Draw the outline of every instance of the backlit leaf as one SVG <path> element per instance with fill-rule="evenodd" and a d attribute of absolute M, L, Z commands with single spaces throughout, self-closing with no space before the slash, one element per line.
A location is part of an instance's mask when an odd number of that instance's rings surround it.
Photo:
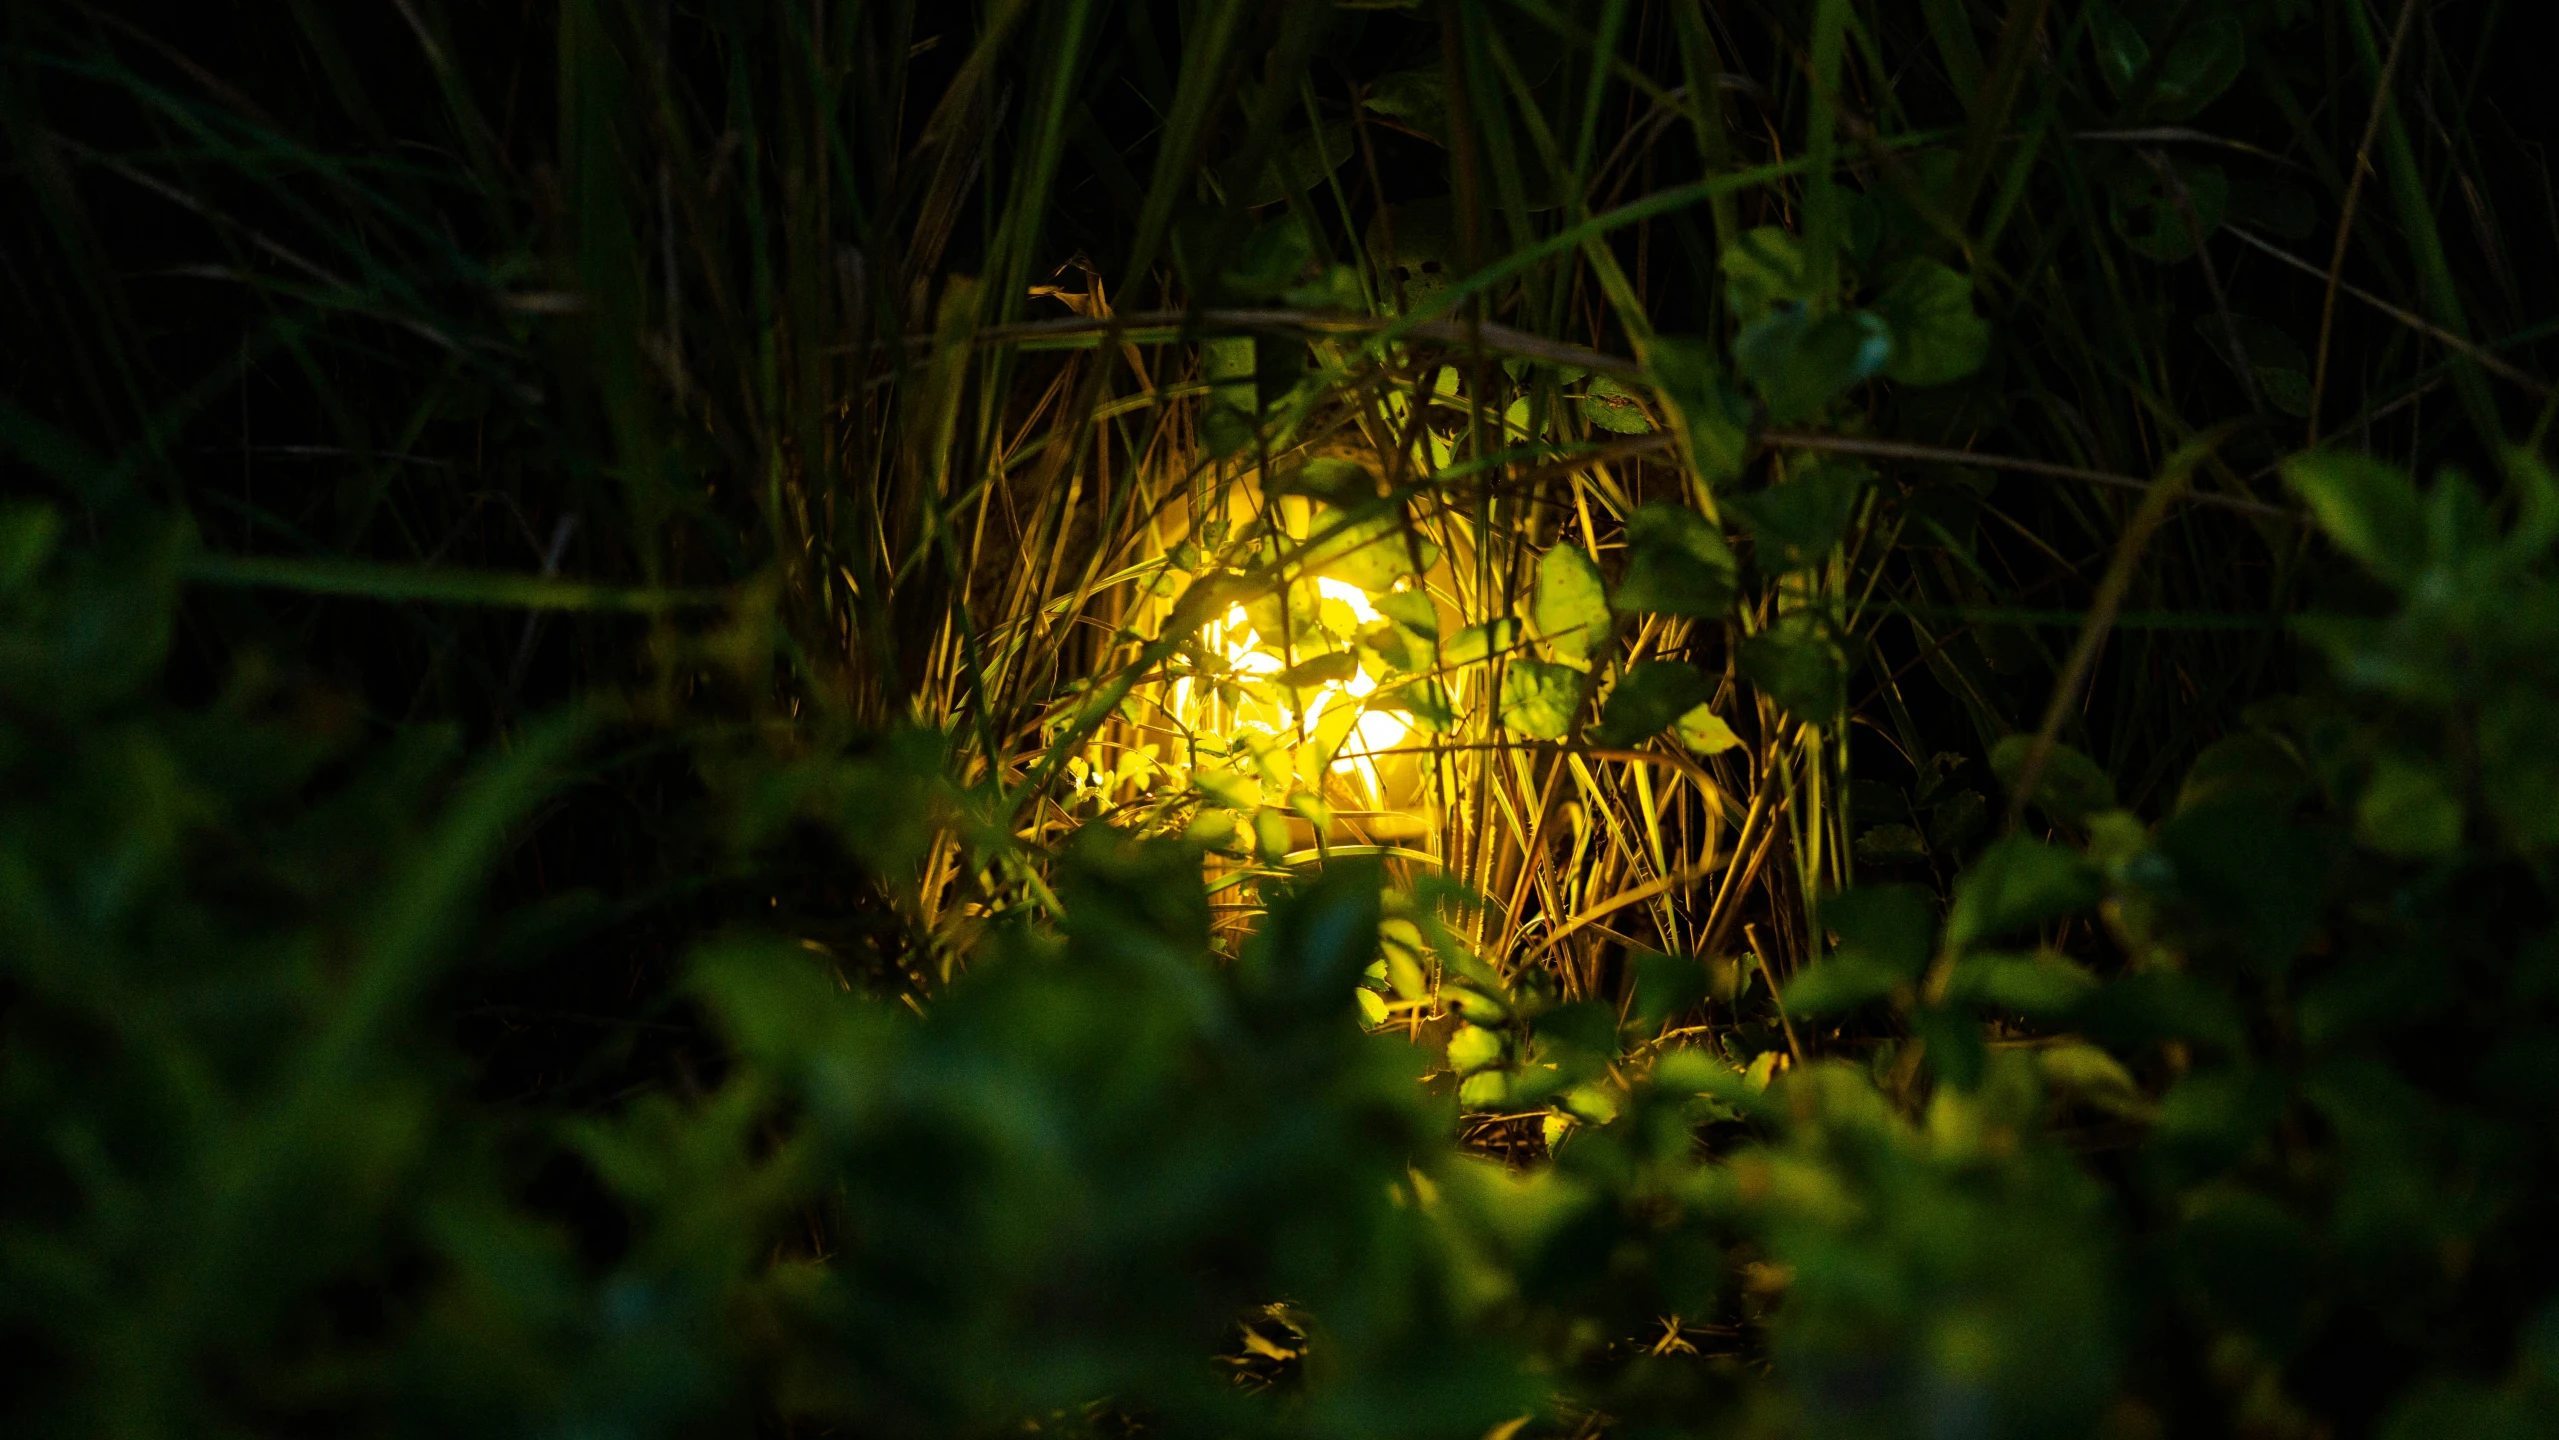
<path fill-rule="evenodd" d="M 1427 594 L 1418 589 L 1371 595 L 1371 605 L 1379 613 L 1422 638 L 1435 642 L 1440 634 L 1437 609 Z"/>
<path fill-rule="evenodd" d="M 2465 815 L 2460 801 L 2431 767 L 2393 757 L 2385 759 L 2376 769 L 2357 802 L 2355 814 L 2357 838 L 2387 854 L 2410 857 L 2444 855 L 2459 847 Z"/>
<path fill-rule="evenodd" d="M 1427 570 L 1438 562 L 1439 548 L 1404 523 L 1400 514 L 1391 513 L 1347 522 L 1340 512 L 1327 512 L 1314 523 L 1311 542 L 1301 561 L 1310 569 L 1341 579 L 1371 594 L 1387 593 L 1399 582 Z"/>
<path fill-rule="evenodd" d="M 1580 672 L 1566 666 L 1517 657 L 1505 667 L 1502 690 L 1502 722 L 1510 728 L 1539 739 L 1563 739 L 1571 727 L 1581 681 Z"/>
<path fill-rule="evenodd" d="M 1655 428 L 1636 393 L 1610 376 L 1601 375 L 1592 377 L 1586 394 L 1578 402 L 1578 410 L 1596 428 L 1618 434 L 1647 434 Z"/>
<path fill-rule="evenodd" d="M 1608 637 L 1612 620 L 1600 571 L 1585 552 L 1571 544 L 1559 544 L 1539 559 L 1532 611 L 1535 625 L 1562 663 L 1586 669 L 1595 651 Z"/>
<path fill-rule="evenodd" d="M 1462 666 L 1486 663 L 1495 655 L 1508 653 L 1519 644 L 1519 627 L 1517 621 L 1506 618 L 1499 618 L 1480 624 L 1467 626 L 1448 638 L 1442 645 L 1442 658 L 1450 666 Z"/>
<path fill-rule="evenodd" d="M 2297 455 L 2283 462 L 2281 473 L 2288 486 L 2301 496 L 2332 541 L 2379 577 L 2401 587 L 2410 584 L 2423 569 L 2426 556 L 2425 508 L 2416 488 L 2402 471 L 2383 461 L 2359 454 L 2333 450 Z"/>
<path fill-rule="evenodd" d="M 1679 717 L 1676 722 L 1676 731 L 1682 743 L 1691 751 L 1704 755 L 1714 755 L 1738 746 L 1743 742 L 1729 725 L 1707 705 L 1699 705 Z"/>
<path fill-rule="evenodd" d="M 1499 1062 L 1503 1053 L 1503 1041 L 1500 1033 L 1471 1024 L 1461 1024 L 1451 1035 L 1447 1045 L 1446 1057 L 1451 1069 L 1460 1074 L 1468 1074 Z"/>

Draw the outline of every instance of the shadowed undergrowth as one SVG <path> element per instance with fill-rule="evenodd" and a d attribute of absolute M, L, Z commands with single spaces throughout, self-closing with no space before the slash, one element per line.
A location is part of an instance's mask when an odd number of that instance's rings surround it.
<path fill-rule="evenodd" d="M 2559 1367 L 2550 1241 L 2559 983 L 2551 920 L 2553 645 L 2548 107 L 2500 16 L 2324 3 L 859 4 L 100 8 L 42 2 L 6 18 L 6 505 L 0 518 L 0 1084 L 0 1412 L 33 1433 L 2347 1435 L 2546 1434 Z"/>

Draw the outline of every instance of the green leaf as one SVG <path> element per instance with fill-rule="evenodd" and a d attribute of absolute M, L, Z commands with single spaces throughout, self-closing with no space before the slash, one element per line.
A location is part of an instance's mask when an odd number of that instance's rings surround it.
<path fill-rule="evenodd" d="M 1209 404 L 1202 420 L 1202 443 L 1212 454 L 1229 455 L 1253 445 L 1259 404 L 1256 377 L 1256 345 L 1252 336 L 1231 336 L 1209 339 L 1202 344 L 1202 374 L 1209 386 Z"/>
<path fill-rule="evenodd" d="M 1612 623 L 1604 583 L 1596 564 L 1579 547 L 1560 543 L 1539 559 L 1532 609 L 1534 624 L 1563 664 L 1586 669 L 1595 653 L 1607 640 Z"/>
<path fill-rule="evenodd" d="M 2404 589 L 2422 572 L 2426 558 L 2426 521 L 2423 500 L 2407 476 L 2395 467 L 2365 455 L 2334 451 L 2294 455 L 2282 464 L 2283 479 L 2299 495 L 2334 543 L 2381 579 Z"/>
<path fill-rule="evenodd" d="M 1695 666 L 1683 661 L 1647 660 L 1631 666 L 1608 695 L 1600 723 L 1592 730 L 1592 738 L 1605 746 L 1635 745 L 1667 728 L 1685 714 L 1705 703 L 1711 694 L 1711 687 Z"/>
<path fill-rule="evenodd" d="M 1589 1056 L 1603 1059 L 1614 1058 L 1618 1049 L 1617 1017 L 1613 1005 L 1595 1001 L 1583 1001 L 1556 1007 L 1538 1015 L 1532 1023 L 1533 1031 L 1542 1043 L 1570 1048 Z"/>
<path fill-rule="evenodd" d="M 2168 890 L 2197 918 L 2221 928 L 2257 968 L 2272 974 L 2287 965 L 2307 942 L 2326 893 L 2331 850 L 2320 833 L 2290 823 L 2259 801 L 2234 797 L 2178 813 L 2160 826 L 2153 847 L 2169 863 Z"/>
<path fill-rule="evenodd" d="M 2226 173 L 2218 165 L 2171 161 L 2168 166 L 2177 188 L 2148 168 L 2124 171 L 2110 190 L 2110 220 L 2132 250 L 2154 261 L 2173 263 L 2194 255 L 2197 232 L 2207 238 L 2221 225 L 2228 209 L 2230 186 Z M 2177 191 L 2183 192 L 2184 206 L 2178 204 Z"/>
<path fill-rule="evenodd" d="M 1846 658 L 1840 649 L 1813 618 L 1797 614 L 1781 620 L 1777 626 L 1744 640 L 1736 657 L 1741 674 L 1798 720 L 1817 725 L 1829 725 L 1846 705 Z"/>
<path fill-rule="evenodd" d="M 1417 589 L 1371 595 L 1371 606 L 1379 613 L 1423 639 L 1436 642 L 1440 633 L 1436 606 L 1424 591 Z"/>
<path fill-rule="evenodd" d="M 1365 310 L 1367 302 L 1359 271 L 1351 265 L 1336 262 L 1323 266 L 1307 279 L 1283 292 L 1280 298 L 1285 305 L 1299 309 L 1359 312 Z"/>
<path fill-rule="evenodd" d="M 1749 402 L 1724 378 L 1713 343 L 1698 337 L 1668 335 L 1655 337 L 1648 356 L 1654 382 L 1665 402 L 1676 412 L 1690 462 L 1710 484 L 1722 484 L 1740 476 L 1748 459 L 1752 418 Z"/>
<path fill-rule="evenodd" d="M 2084 753 L 2057 741 L 2050 746 L 2031 801 L 2050 817 L 2065 824 L 2075 824 L 2098 812 L 2114 808 L 2117 796 L 2110 776 Z M 2014 792 L 2035 737 L 2020 734 L 2004 737 L 1992 747 L 1990 765 L 2002 784 Z"/>
<path fill-rule="evenodd" d="M 2481 564 L 2497 546 L 2499 526 L 2485 498 L 2465 476 L 2448 469 L 2440 473 L 2426 497 L 2427 549 L 2431 562 L 2446 571 L 2467 593 L 2464 598 L 2476 597 Z"/>
<path fill-rule="evenodd" d="M 2244 352 L 2248 372 L 2268 402 L 2277 409 L 2298 418 L 2308 415 L 2309 361 L 2300 344 L 2279 327 L 2262 319 L 2244 314 L 2234 315 L 2226 327 L 2218 314 L 2197 316 L 2196 331 L 2217 353 L 2223 356 L 2237 373 L 2240 356 Z"/>
<path fill-rule="evenodd" d="M 53 554 L 62 526 L 60 514 L 53 506 L 37 502 L 11 501 L 0 505 L 0 598 L 11 596 L 30 586 Z"/>
<path fill-rule="evenodd" d="M 1371 83 L 1364 100 L 1369 111 L 1389 117 L 1411 131 L 1444 147 L 1447 143 L 1448 105 L 1443 72 L 1437 67 L 1389 72 Z"/>
<path fill-rule="evenodd" d="M 1701 514 L 1677 505 L 1657 502 L 1642 506 L 1626 521 L 1630 561 L 1612 598 L 1616 610 L 1715 618 L 1729 606 L 1735 593 L 1736 562 L 1723 536 Z"/>
<path fill-rule="evenodd" d="M 2518 687 L 2484 707 L 2478 721 L 2479 764 L 2485 801 L 2514 845 L 2536 849 L 2559 842 L 2559 755 L 2551 744 L 2553 707 L 2546 695 L 2534 688 Z"/>
<path fill-rule="evenodd" d="M 2300 185 L 2262 171 L 2230 197 L 2227 220 L 2253 230 L 2296 241 L 2309 239 L 2319 228 L 2319 210 L 2309 191 Z"/>
<path fill-rule="evenodd" d="M 1630 962 L 1634 977 L 1634 1016 L 1647 1032 L 1694 1007 L 1707 996 L 1706 969 L 1692 956 L 1645 953 L 1634 956 Z"/>
<path fill-rule="evenodd" d="M 1419 678 L 1389 689 L 1379 689 L 1368 698 L 1367 708 L 1406 714 L 1419 727 L 1432 733 L 1447 733 L 1454 729 L 1460 717 L 1449 690 L 1437 679 Z"/>
<path fill-rule="evenodd" d="M 1249 819 L 1254 832 L 1256 852 L 1265 864 L 1279 864 L 1290 850 L 1290 835 L 1286 817 L 1279 809 L 1263 808 L 1253 813 Z"/>
<path fill-rule="evenodd" d="M 1241 847 L 1237 828 L 1242 819 L 1234 810 L 1204 806 L 1185 828 L 1182 837 L 1184 843 L 1223 853 L 1238 853 Z"/>
<path fill-rule="evenodd" d="M 1588 1124 L 1603 1125 L 1611 1123 L 1620 1112 L 1621 1102 L 1617 1091 L 1605 1085 L 1582 1085 L 1566 1092 L 1561 1101 L 1563 1108 L 1575 1118 Z"/>
<path fill-rule="evenodd" d="M 1997 1010 L 2040 1019 L 2068 1015 L 2094 991 L 2094 981 L 2085 971 L 2056 955 L 1991 954 L 1966 956 L 1956 964 L 1948 985 L 1948 996 Z"/>
<path fill-rule="evenodd" d="M 2104 890 L 2099 872 L 2079 855 L 2022 835 L 2013 835 L 1991 845 L 1957 883 L 1946 936 L 1949 949 L 1965 950 L 1979 941 L 2019 930 L 2094 905 Z"/>
<path fill-rule="evenodd" d="M 1500 988 L 1485 980 L 1477 986 L 1451 985 L 1444 988 L 1443 996 L 1462 1017 L 1471 1022 L 1488 1025 L 1501 1023 L 1510 1015 L 1507 1006 L 1491 992 Z"/>
<path fill-rule="evenodd" d="M 1705 755 L 1717 754 L 1741 745 L 1742 741 L 1726 722 L 1707 705 L 1699 705 L 1679 717 L 1675 724 L 1680 741 L 1691 751 Z"/>
<path fill-rule="evenodd" d="M 2153 1109 L 2131 1073 L 2109 1052 L 2080 1040 L 2068 1040 L 2036 1052 L 2037 1065 L 2048 1087 L 2058 1095 L 2126 1118 L 2145 1119 Z"/>
<path fill-rule="evenodd" d="M 1357 462 L 1336 457 L 1321 457 L 1282 472 L 1269 484 L 1269 493 L 1276 495 L 1298 494 L 1308 496 L 1338 509 L 1347 509 L 1377 499 L 1377 481 L 1370 470 Z"/>
<path fill-rule="evenodd" d="M 1204 796 L 1219 806 L 1238 812 L 1249 812 L 1259 809 L 1263 801 L 1261 785 L 1255 777 L 1230 771 L 1201 770 L 1194 773 L 1194 782 Z"/>
<path fill-rule="evenodd" d="M 1232 203 L 1249 209 L 1275 204 L 1285 199 L 1291 185 L 1302 194 L 1311 194 L 1322 188 L 1331 172 L 1349 159 L 1355 148 L 1353 128 L 1348 121 L 1331 121 L 1314 130 L 1296 132 L 1284 137 L 1256 175 L 1246 176 L 1240 157 L 1219 167 L 1215 176 Z"/>
<path fill-rule="evenodd" d="M 1746 324 L 1762 318 L 1782 304 L 1802 305 L 1813 298 L 1806 289 L 1806 263 L 1800 241 L 1793 234 L 1774 226 L 1760 226 L 1745 232 L 1721 257 L 1728 302 L 1735 316 Z"/>
<path fill-rule="evenodd" d="M 1467 626 L 1448 638 L 1441 650 L 1443 662 L 1452 667 L 1487 663 L 1494 655 L 1510 652 L 1519 642 L 1519 627 L 1517 621 L 1507 618 L 1499 618 L 1480 624 Z"/>
<path fill-rule="evenodd" d="M 2110 91 L 2119 97 L 2131 86 L 2149 65 L 2152 50 L 2143 34 L 2112 5 L 2100 4 L 2092 8 L 2089 18 L 2091 37 L 2098 58 L 2100 71 Z"/>
<path fill-rule="evenodd" d="M 1816 317 L 1802 307 L 1783 306 L 1745 327 L 1734 339 L 1736 369 L 1759 389 L 1772 423 L 1789 424 L 1810 420 L 1858 383 L 1884 370 L 1892 355 L 1892 334 L 1882 319 L 1864 310 Z"/>
<path fill-rule="evenodd" d="M 2440 856 L 2460 848 L 2464 819 L 2463 805 L 2432 767 L 2393 757 L 2382 759 L 2357 802 L 2355 816 L 2357 838 L 2383 853 L 2410 858 Z"/>
<path fill-rule="evenodd" d="M 1446 1058 L 1451 1069 L 1460 1074 L 1468 1074 L 1498 1063 L 1503 1056 L 1503 1040 L 1500 1033 L 1471 1024 L 1461 1023 L 1451 1035 L 1446 1048 Z"/>
<path fill-rule="evenodd" d="M 1523 658 L 1512 659 L 1504 670 L 1501 713 L 1503 725 L 1535 738 L 1551 740 L 1562 739 L 1570 730 L 1579 694 L 1580 672 L 1563 665 Z"/>
<path fill-rule="evenodd" d="M 1298 689 L 1315 689 L 1326 685 L 1346 683 L 1358 673 L 1358 665 L 1354 656 L 1344 650 L 1316 656 L 1287 669 L 1272 677 L 1271 683 L 1283 687 Z"/>
<path fill-rule="evenodd" d="M 2289 812 L 2310 790 L 2313 782 L 2290 747 L 2274 739 L 2251 732 L 2242 732 L 2219 739 L 2199 753 L 2180 786 L 2174 809 L 2180 811 L 2237 796 L 2253 797 L 2277 812 Z"/>
<path fill-rule="evenodd" d="M 1637 393 L 1609 376 L 1601 375 L 1592 377 L 1586 393 L 1577 403 L 1578 410 L 1595 427 L 1615 434 L 1643 434 L 1656 429 L 1644 409 Z"/>
<path fill-rule="evenodd" d="M 336 1076 L 385 1042 L 381 1030 L 422 992 L 449 948 L 491 866 L 520 832 L 520 820 L 543 802 L 559 782 L 561 770 L 605 715 L 602 706 L 590 704 L 557 712 L 522 729 L 508 748 L 491 750 L 477 762 L 370 913 L 351 961 L 337 979 L 340 999 L 329 1028 L 302 1052 L 303 1061 L 324 1076 Z"/>
<path fill-rule="evenodd" d="M 1858 835 L 1854 847 L 1856 858 L 1862 864 L 1886 866 L 1919 863 L 1927 858 L 1927 847 L 1918 829 L 1906 823 L 1888 823 L 1871 826 Z"/>
<path fill-rule="evenodd" d="M 2162 63 L 2138 113 L 2151 121 L 2189 119 L 2228 89 L 2245 67 L 2245 31 L 2237 19 L 2226 15 L 2200 15 L 2187 25 Z M 2114 7 L 2100 5 L 2092 13 L 2092 30 L 2103 76 L 2116 96 L 2128 99 L 2153 61 L 2154 49 L 2140 29 Z"/>
<path fill-rule="evenodd" d="M 1815 962 L 1795 974 L 1783 987 L 1783 1005 L 1790 1018 L 1815 1019 L 1841 1014 L 1892 996 L 1908 980 L 1890 968 L 1860 954 L 1844 953 Z"/>
<path fill-rule="evenodd" d="M 2190 119 L 2229 89 L 2246 67 L 2245 31 L 2239 21 L 2229 15 L 2209 15 L 2191 24 L 2172 48 L 2146 108 L 2148 116 L 2168 120 Z"/>
<path fill-rule="evenodd" d="M 1438 562 L 1439 548 L 1402 523 L 1401 515 L 1389 513 L 1346 524 L 1339 512 L 1328 512 L 1316 520 L 1313 532 L 1317 538 L 1301 559 L 1308 568 L 1348 582 L 1373 595 L 1388 592 L 1400 581 L 1426 571 Z"/>
<path fill-rule="evenodd" d="M 1294 287 L 1314 264 L 1317 252 L 1303 219 L 1293 214 L 1283 214 L 1252 228 L 1238 244 L 1220 278 L 1226 289 L 1241 298 L 1269 299 Z"/>
<path fill-rule="evenodd" d="M 1987 1065 L 1988 1054 L 1981 1025 L 1969 1014 L 1953 1006 L 1930 1006 L 1914 1012 L 1908 1019 L 1914 1037 L 1925 1045 L 1925 1058 L 1930 1070 L 1947 1084 L 1961 1091 L 1977 1085 Z"/>
<path fill-rule="evenodd" d="M 2144 1146 L 2145 1161 L 2175 1183 L 2189 1183 L 2212 1176 L 2240 1159 L 2283 1113 L 2287 1089 L 2282 1075 L 2267 1067 L 2218 1067 L 2192 1071 L 2178 1080 L 2162 1099 L 2153 1129 Z"/>
<path fill-rule="evenodd" d="M 2228 994 L 2178 971 L 2152 970 L 2119 977 L 2087 997 L 2074 1013 L 2075 1024 L 2085 1033 L 2121 1045 L 2140 1045 L 2180 1039 L 2236 1052 L 2245 1040 L 2241 1020 Z"/>
<path fill-rule="evenodd" d="M 1935 260 L 1920 259 L 1910 262 L 1876 300 L 1874 308 L 1891 331 L 1892 351 L 1884 373 L 1895 381 L 1916 386 L 1936 386 L 1959 380 L 1977 370 L 1988 353 L 1990 325 L 1974 311 L 1970 279 Z"/>
<path fill-rule="evenodd" d="M 1723 501 L 1754 537 L 1756 561 L 1764 572 L 1785 572 L 1823 564 L 1851 522 L 1860 492 L 1875 478 L 1863 465 L 1826 463 L 1804 467 L 1791 480 L 1753 493 L 1728 495 Z"/>
<path fill-rule="evenodd" d="M 1951 794 L 1930 807 L 1926 833 L 1931 849 L 1940 852 L 1957 851 L 1971 840 L 1987 820 L 1987 804 L 1980 792 L 1964 788 Z"/>
<path fill-rule="evenodd" d="M 1936 924 L 1936 903 L 1929 891 L 1914 885 L 1861 886 L 1825 897 L 1820 903 L 1820 923 L 1838 937 L 1840 953 L 1855 954 L 1906 980 L 1917 980 L 1930 959 Z"/>
<path fill-rule="evenodd" d="M 1458 235 L 1448 198 L 1435 197 L 1382 208 L 1371 218 L 1363 242 L 1381 282 L 1381 298 L 1389 308 L 1422 306 L 1454 284 Z"/>

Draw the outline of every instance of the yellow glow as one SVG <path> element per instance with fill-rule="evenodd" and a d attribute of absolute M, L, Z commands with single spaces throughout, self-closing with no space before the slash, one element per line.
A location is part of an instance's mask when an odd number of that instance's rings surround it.
<path fill-rule="evenodd" d="M 1343 743 L 1344 755 L 1330 767 L 1337 772 L 1359 772 L 1372 794 L 1382 799 L 1382 789 L 1370 756 L 1393 749 L 1409 734 L 1408 722 L 1391 712 L 1368 711 L 1357 717 Z M 1218 651 L 1234 674 L 1246 677 L 1271 677 L 1286 668 L 1278 657 L 1256 647 L 1260 641 L 1243 607 L 1238 605 L 1207 628 L 1206 642 Z M 1359 702 L 1374 691 L 1376 682 L 1364 671 L 1356 671 L 1346 682 L 1321 686 L 1307 702 L 1303 721 L 1310 729 L 1337 697 Z M 1343 604 L 1360 624 L 1370 624 L 1381 618 L 1362 590 L 1346 581 L 1326 577 L 1315 580 L 1318 597 Z M 1187 705 L 1189 689 L 1187 679 L 1176 688 L 1176 707 Z M 1241 720 L 1238 728 L 1269 731 L 1271 727 Z"/>

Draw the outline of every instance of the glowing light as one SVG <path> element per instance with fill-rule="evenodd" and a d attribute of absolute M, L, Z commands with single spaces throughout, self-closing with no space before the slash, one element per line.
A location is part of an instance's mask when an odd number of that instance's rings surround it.
<path fill-rule="evenodd" d="M 1341 757 L 1332 762 L 1332 771 L 1360 774 L 1372 795 L 1382 799 L 1383 791 L 1371 757 L 1393 749 L 1409 735 L 1409 724 L 1391 711 L 1369 710 L 1357 716 L 1344 737 Z M 1286 669 L 1279 657 L 1259 647 L 1263 638 L 1256 633 L 1244 608 L 1238 604 L 1208 627 L 1203 640 L 1220 654 L 1232 674 L 1249 679 L 1268 679 Z M 1305 704 L 1303 723 L 1312 729 L 1327 708 L 1338 701 L 1359 704 L 1376 689 L 1376 681 L 1363 670 L 1355 670 L 1346 681 L 1319 686 Z M 1372 624 L 1381 618 L 1363 591 L 1346 581 L 1327 577 L 1315 580 L 1318 598 L 1342 604 L 1360 625 Z M 1187 707 L 1191 691 L 1187 678 L 1176 686 L 1175 707 Z M 1274 727 L 1239 718 L 1239 727 L 1276 734 Z"/>

